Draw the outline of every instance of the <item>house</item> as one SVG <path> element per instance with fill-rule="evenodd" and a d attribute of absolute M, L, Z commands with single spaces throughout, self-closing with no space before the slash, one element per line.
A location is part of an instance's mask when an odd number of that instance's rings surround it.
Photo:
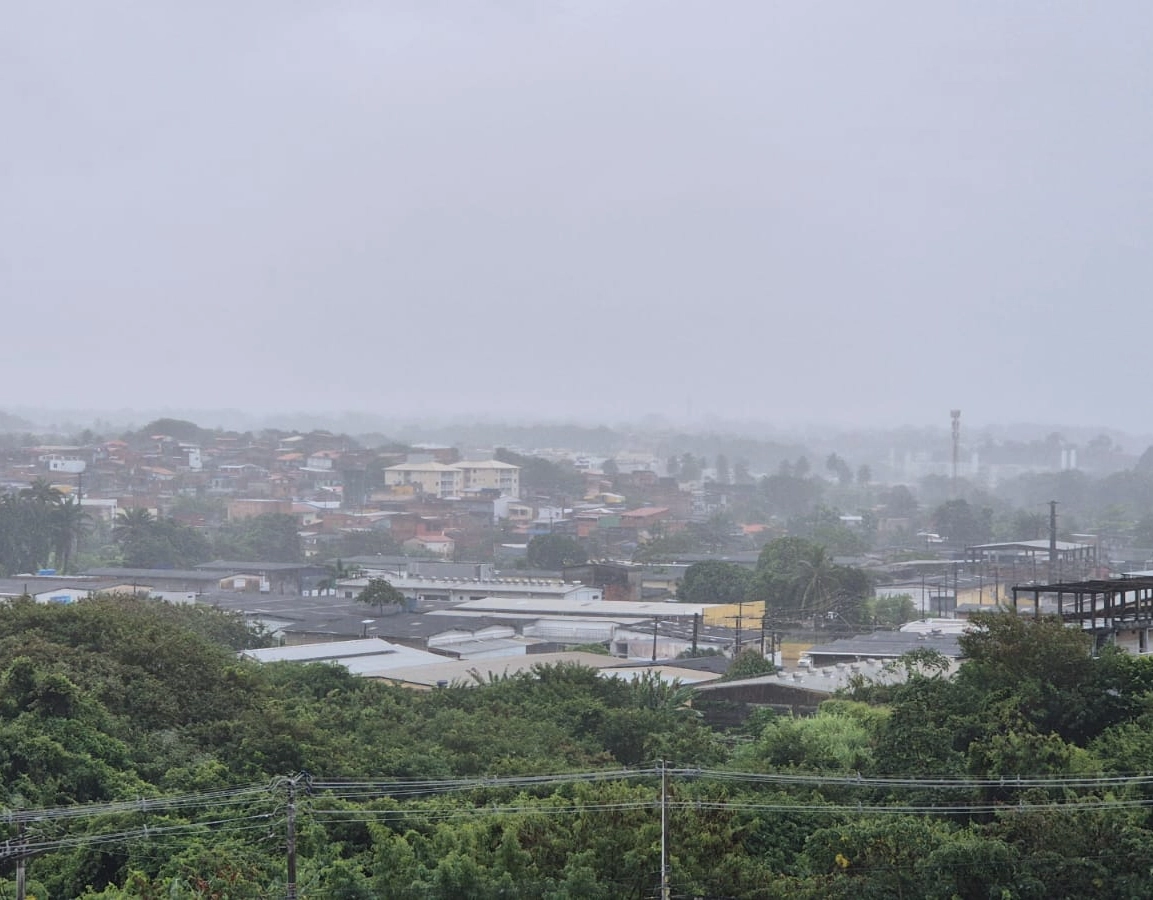
<path fill-rule="evenodd" d="M 620 513 L 620 524 L 622 528 L 641 529 L 649 529 L 668 519 L 670 510 L 666 507 L 643 507 Z"/>
<path fill-rule="evenodd" d="M 227 501 L 227 521 L 233 521 L 271 514 L 280 514 L 289 515 L 293 513 L 293 504 L 291 500 L 284 500 L 257 498 L 237 498 Z"/>
<path fill-rule="evenodd" d="M 404 541 L 402 545 L 406 551 L 429 553 L 439 557 L 447 559 L 451 557 L 455 549 L 455 539 L 442 535 L 428 535 L 416 536 Z"/>

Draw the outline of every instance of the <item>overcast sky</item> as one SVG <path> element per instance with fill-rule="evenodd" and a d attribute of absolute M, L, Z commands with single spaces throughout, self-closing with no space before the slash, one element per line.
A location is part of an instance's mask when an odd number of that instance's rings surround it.
<path fill-rule="evenodd" d="M 0 408 L 85 406 L 341 410 L 617 420 L 651 413 L 801 423 L 947 424 L 951 406 L 975 422 L 1041 421 L 1151 429 L 1149 338 L 1153 333 L 1153 10 L 1151 2 L 678 2 L 501 0 L 482 2 L 74 2 L 6 3 L 0 38 Z"/>

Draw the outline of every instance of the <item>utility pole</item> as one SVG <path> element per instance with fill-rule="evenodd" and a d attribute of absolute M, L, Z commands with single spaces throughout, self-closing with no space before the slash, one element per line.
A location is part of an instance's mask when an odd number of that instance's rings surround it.
<path fill-rule="evenodd" d="M 660 894 L 661 900 L 671 900 L 671 889 L 669 877 L 668 852 L 668 778 L 666 764 L 663 758 L 660 763 L 661 777 L 661 856 L 660 867 L 661 871 L 660 884 Z"/>
<path fill-rule="evenodd" d="M 286 900 L 297 900 L 297 866 L 296 835 L 297 789 L 301 781 L 309 779 L 307 773 L 300 773 L 287 777 L 283 781 L 287 791 L 286 820 Z"/>
<path fill-rule="evenodd" d="M 693 616 L 692 643 L 692 653 L 695 655 L 698 649 L 698 642 L 700 618 L 700 613 L 694 613 Z"/>
<path fill-rule="evenodd" d="M 653 626 L 652 660 L 654 663 L 657 659 L 658 626 L 659 621 L 658 617 L 654 617 Z"/>
<path fill-rule="evenodd" d="M 287 836 L 286 844 L 287 854 L 287 869 L 286 900 L 297 900 L 296 849 L 296 777 L 292 776 L 287 783 L 288 796 L 287 803 L 287 822 L 286 826 Z"/>
<path fill-rule="evenodd" d="M 1057 559 L 1057 501 L 1053 500 L 1049 502 L 1050 510 L 1049 533 L 1049 566 L 1048 579 L 1049 583 L 1053 583 L 1056 569 Z"/>
<path fill-rule="evenodd" d="M 26 858 L 23 846 L 25 839 L 25 824 L 22 819 L 18 825 L 18 839 L 21 845 L 21 849 L 16 861 L 16 884 L 15 888 L 16 896 L 16 900 L 26 900 Z"/>

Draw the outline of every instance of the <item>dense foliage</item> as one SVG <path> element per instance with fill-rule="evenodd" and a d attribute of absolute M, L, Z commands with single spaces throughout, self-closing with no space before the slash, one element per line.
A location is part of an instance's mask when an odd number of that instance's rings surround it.
<path fill-rule="evenodd" d="M 587 561 L 588 556 L 580 542 L 569 536 L 557 534 L 544 534 L 533 537 L 528 543 L 526 553 L 526 561 L 529 567 L 533 568 L 558 571 L 567 566 L 581 565 Z"/>
<path fill-rule="evenodd" d="M 0 611 L 0 800 L 9 810 L 32 809 L 26 839 L 40 851 L 28 864 L 38 898 L 254 898 L 284 895 L 286 810 L 291 795 L 296 813 L 299 896 L 321 898 L 653 897 L 660 870 L 659 760 L 668 765 L 669 874 L 674 896 L 789 898 L 860 897 L 1147 897 L 1152 839 L 1147 781 L 1126 776 L 1153 770 L 1153 664 L 1115 651 L 1091 658 L 1084 636 L 1050 620 L 989 616 L 964 641 L 969 661 L 950 680 L 928 655 L 907 661 L 910 678 L 899 686 L 860 684 L 854 697 L 829 701 L 810 719 L 755 713 L 740 735 L 719 735 L 688 706 L 690 691 L 649 677 L 629 682 L 577 666 L 542 666 L 524 674 L 424 693 L 361 679 L 329 665 L 255 665 L 235 656 L 253 637 L 236 618 L 210 610 L 107 597 L 62 607 L 16 601 Z"/>
<path fill-rule="evenodd" d="M 750 585 L 749 598 L 764 601 L 775 616 L 796 619 L 833 619 L 852 624 L 863 623 L 869 616 L 867 602 L 872 592 L 872 585 L 867 574 L 861 568 L 836 564 L 825 546 L 803 538 L 787 537 L 773 540 L 762 550 Z"/>
<path fill-rule="evenodd" d="M 45 481 L 38 479 L 27 488 L 0 496 L 0 573 L 33 573 L 51 564 L 62 570 L 67 569 L 81 537 L 91 526 L 91 519 L 75 500 L 67 497 Z"/>

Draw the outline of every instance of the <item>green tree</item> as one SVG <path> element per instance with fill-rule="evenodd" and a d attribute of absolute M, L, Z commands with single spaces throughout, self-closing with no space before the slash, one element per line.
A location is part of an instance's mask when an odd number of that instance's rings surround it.
<path fill-rule="evenodd" d="M 992 536 L 992 509 L 988 508 L 975 509 L 966 499 L 956 499 L 947 501 L 936 508 L 932 516 L 933 530 L 955 544 L 973 545 L 987 542 Z"/>
<path fill-rule="evenodd" d="M 746 600 L 752 583 L 753 575 L 751 570 L 737 564 L 723 561 L 710 560 L 693 564 L 688 567 L 677 589 L 677 600 L 681 602 L 696 603 L 738 603 Z"/>
<path fill-rule="evenodd" d="M 918 612 L 911 595 L 906 593 L 881 596 L 874 599 L 870 605 L 870 611 L 875 625 L 880 628 L 895 628 L 918 617 Z"/>
<path fill-rule="evenodd" d="M 386 579 L 372 578 L 365 587 L 359 592 L 355 598 L 358 602 L 377 607 L 378 611 L 382 613 L 386 605 L 400 607 L 404 605 L 404 595 Z"/>
<path fill-rule="evenodd" d="M 862 619 L 865 603 L 872 591 L 870 580 L 864 571 L 855 567 L 836 565 L 824 546 L 802 538 L 786 537 L 769 542 L 761 552 L 750 592 L 750 599 L 763 600 L 775 611 L 792 612 L 806 617 L 836 614 L 851 624 L 858 624 Z"/>
<path fill-rule="evenodd" d="M 122 511 L 118 514 L 113 530 L 113 539 L 120 546 L 125 566 L 137 568 L 187 568 L 208 560 L 212 554 L 212 546 L 204 533 L 189 526 L 183 525 L 172 519 L 155 519 L 147 509 L 136 508 Z"/>
<path fill-rule="evenodd" d="M 51 511 L 50 516 L 54 547 L 54 556 L 56 567 L 62 573 L 68 572 L 72 558 L 82 537 L 92 529 L 92 518 L 77 499 L 57 504 Z"/>
<path fill-rule="evenodd" d="M 842 487 L 847 486 L 852 483 L 853 477 L 852 469 L 844 459 L 834 452 L 830 454 L 826 461 L 826 468 L 831 474 L 835 476 Z"/>
<path fill-rule="evenodd" d="M 566 535 L 554 534 L 537 535 L 529 541 L 526 552 L 526 560 L 529 567 L 550 570 L 559 570 L 567 566 L 580 565 L 586 562 L 588 558 L 587 553 L 579 541 Z"/>
<path fill-rule="evenodd" d="M 154 524 L 155 520 L 150 511 L 144 508 L 132 508 L 119 511 L 116 517 L 113 533 L 114 540 L 123 545 L 128 545 L 142 541 L 147 535 Z"/>
<path fill-rule="evenodd" d="M 796 576 L 795 594 L 800 609 L 807 611 L 826 610 L 830 605 L 829 601 L 837 584 L 837 568 L 824 546 L 816 546 L 808 556 L 799 561 Z"/>
<path fill-rule="evenodd" d="M 571 498 L 583 496 L 584 490 L 584 476 L 573 465 L 565 463 L 557 463 L 538 457 L 519 454 L 502 447 L 495 451 L 494 458 L 520 467 L 520 484 L 523 495 L 541 495 L 559 498 Z"/>
<path fill-rule="evenodd" d="M 213 542 L 215 556 L 226 559 L 291 563 L 303 561 L 303 550 L 300 539 L 298 522 L 294 517 L 283 514 L 264 514 L 227 523 L 217 533 Z"/>
<path fill-rule="evenodd" d="M 729 681 L 755 677 L 761 675 L 774 673 L 776 668 L 772 661 L 763 656 L 757 649 L 746 647 L 735 657 L 723 676 L 723 680 Z"/>
<path fill-rule="evenodd" d="M 918 502 L 912 491 L 905 485 L 898 484 L 888 488 L 881 497 L 887 515 L 896 518 L 909 518 L 915 516 L 918 511 Z"/>

